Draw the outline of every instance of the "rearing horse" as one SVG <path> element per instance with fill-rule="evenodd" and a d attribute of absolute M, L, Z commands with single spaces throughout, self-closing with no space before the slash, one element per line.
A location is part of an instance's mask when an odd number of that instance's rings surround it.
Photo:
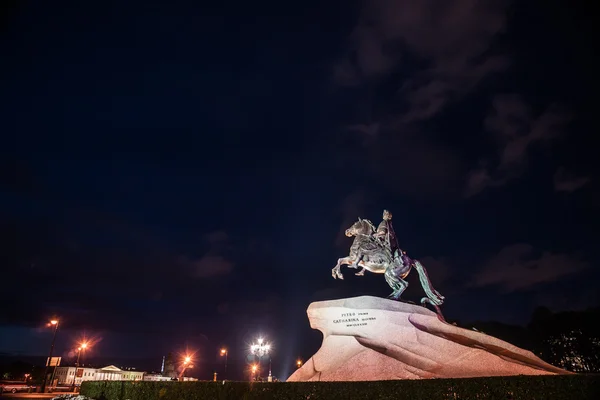
<path fill-rule="evenodd" d="M 393 291 L 387 298 L 398 300 L 408 286 L 408 282 L 404 280 L 414 265 L 419 275 L 420 282 L 427 296 L 421 299 L 422 304 L 428 303 L 434 306 L 440 315 L 439 305 L 443 304 L 444 297 L 434 289 L 425 269 L 418 260 L 413 260 L 405 265 L 399 255 L 401 250 L 397 251 L 392 255 L 389 249 L 378 239 L 374 236 L 375 228 L 371 221 L 359 218 L 352 226 L 344 232 L 347 237 L 355 237 L 348 256 L 340 259 L 332 270 L 333 279 L 343 279 L 340 266 L 347 265 L 351 268 L 361 267 L 373 273 L 383 274 L 386 281 Z M 359 271 L 356 275 L 363 275 L 365 271 Z"/>

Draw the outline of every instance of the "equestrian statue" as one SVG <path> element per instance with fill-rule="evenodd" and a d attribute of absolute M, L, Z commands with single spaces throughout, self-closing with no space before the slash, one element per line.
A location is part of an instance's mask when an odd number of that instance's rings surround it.
<path fill-rule="evenodd" d="M 376 229 L 371 221 L 361 218 L 345 231 L 346 237 L 355 237 L 350 249 L 350 254 L 346 257 L 338 259 L 336 266 L 332 270 L 333 279 L 343 279 L 340 266 L 345 265 L 355 269 L 362 268 L 354 275 L 363 276 L 366 270 L 374 273 L 383 274 L 386 281 L 394 291 L 387 297 L 398 301 L 408 286 L 408 282 L 404 280 L 413 267 L 417 270 L 421 284 L 426 294 L 421 300 L 421 305 L 431 304 L 443 319 L 439 306 L 443 304 L 444 296 L 434 289 L 429 278 L 426 270 L 418 260 L 414 260 L 407 256 L 405 251 L 399 248 L 395 233 L 391 223 L 392 213 L 384 209 L 382 221 Z"/>

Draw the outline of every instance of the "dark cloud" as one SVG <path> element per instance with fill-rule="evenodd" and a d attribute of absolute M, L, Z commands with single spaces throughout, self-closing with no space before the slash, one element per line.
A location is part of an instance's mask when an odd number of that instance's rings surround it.
<path fill-rule="evenodd" d="M 563 109 L 557 106 L 551 106 L 537 116 L 519 95 L 497 95 L 492 102 L 492 109 L 485 120 L 486 130 L 491 134 L 497 150 L 496 156 L 493 160 L 485 160 L 468 173 L 465 193 L 466 197 L 477 195 L 488 187 L 495 187 L 504 185 L 508 182 L 520 176 L 527 167 L 528 155 L 532 147 L 538 144 L 548 143 L 563 134 L 566 126 L 572 119 L 571 115 Z"/>
<path fill-rule="evenodd" d="M 230 253 L 234 250 L 229 235 L 223 230 L 219 230 L 208 233 L 204 236 L 204 240 L 209 247 L 207 252 L 199 258 L 195 259 L 191 259 L 186 256 L 181 257 L 180 261 L 183 265 L 185 269 L 189 270 L 191 275 L 195 278 L 203 279 L 222 275 L 226 275 L 232 272 L 234 268 L 234 262 L 223 255 L 225 253 Z"/>
<path fill-rule="evenodd" d="M 524 291 L 532 289 L 545 283 L 555 282 L 568 276 L 577 274 L 589 267 L 589 263 L 575 256 L 562 253 L 542 252 L 538 255 L 532 245 L 526 244 L 515 244 L 504 248 L 497 254 L 488 260 L 481 270 L 474 274 L 469 286 L 481 287 L 485 286 L 496 285 L 506 292 Z"/>
<path fill-rule="evenodd" d="M 592 282 L 597 281 L 597 277 L 591 277 L 590 282 L 585 281 L 581 282 L 570 283 L 569 288 L 565 290 L 557 287 L 552 287 L 551 290 L 536 291 L 532 302 L 536 306 L 543 306 L 555 311 L 574 311 L 583 310 L 600 305 L 600 296 L 596 287 Z M 559 285 L 564 286 L 565 282 L 558 282 Z"/>
<path fill-rule="evenodd" d="M 436 195 L 451 195 L 459 185 L 463 168 L 463 162 L 456 151 L 438 140 L 434 132 L 423 133 L 419 135 L 409 136 L 395 135 L 391 133 L 379 141 L 372 149 L 372 158 L 377 161 L 369 165 L 373 175 L 373 179 L 389 192 L 419 198 L 427 198 L 434 200 Z"/>
<path fill-rule="evenodd" d="M 23 307 L 3 315 L 3 322 L 12 324 L 35 325 L 53 315 L 59 315 L 69 320 L 69 329 L 79 328 L 120 330 L 127 329 L 139 330 L 146 324 L 151 324 L 155 314 L 162 315 L 164 308 L 179 303 L 179 307 L 184 307 L 186 296 L 193 295 L 180 290 L 187 288 L 191 271 L 175 252 L 169 249 L 166 242 L 147 229 L 124 221 L 110 214 L 91 212 L 76 212 L 70 215 L 63 215 L 64 220 L 60 223 L 50 220 L 16 224 L 18 235 L 7 224 L 0 224 L 4 228 L 10 229 L 2 235 L 11 235 L 14 243 L 10 246 L 3 242 L 0 260 L 5 267 L 3 277 L 8 281 L 22 281 L 22 276 L 27 276 L 27 283 L 25 288 L 29 293 L 22 302 Z M 200 261 L 192 264 L 194 274 L 205 276 L 217 275 L 224 267 L 223 263 Z M 23 288 L 18 285 L 4 288 L 0 296 L 1 300 L 10 302 L 22 292 Z M 131 321 L 131 312 L 136 314 L 135 322 Z"/>
<path fill-rule="evenodd" d="M 590 182 L 590 178 L 581 176 L 576 176 L 566 171 L 565 167 L 559 167 L 554 176 L 554 190 L 561 192 L 572 192 L 577 190 L 588 184 Z"/>
<path fill-rule="evenodd" d="M 209 278 L 215 276 L 228 274 L 232 272 L 234 267 L 232 262 L 219 255 L 206 255 L 198 260 L 189 262 L 192 269 L 192 275 L 197 278 Z"/>
<path fill-rule="evenodd" d="M 362 135 L 363 157 L 368 156 L 371 160 L 365 167 L 380 186 L 397 194 L 436 199 L 438 195 L 459 196 L 461 182 L 467 167 L 461 157 L 461 153 L 444 139 L 446 133 L 427 124 L 451 104 L 474 92 L 484 79 L 504 70 L 508 63 L 508 58 L 494 49 L 496 39 L 505 30 L 508 1 L 479 2 L 460 0 L 440 3 L 433 1 L 399 1 L 379 0 L 364 3 L 358 22 L 348 40 L 348 51 L 334 66 L 334 80 L 342 90 L 363 90 L 369 93 L 362 101 L 367 111 L 353 115 L 354 121 L 345 126 L 344 131 L 350 135 Z"/>
<path fill-rule="evenodd" d="M 437 114 L 450 102 L 471 91 L 482 79 L 505 68 L 509 61 L 504 57 L 489 52 L 497 35 L 505 30 L 508 1 L 479 2 L 470 0 L 459 0 L 440 3 L 433 0 L 425 1 L 408 1 L 377 0 L 365 2 L 358 23 L 350 36 L 348 54 L 334 66 L 334 81 L 343 86 L 352 86 L 375 80 L 385 79 L 390 73 L 406 62 L 405 57 L 412 52 L 425 66 L 407 77 L 399 89 L 400 95 L 406 100 L 407 110 L 398 117 L 402 123 L 427 119 Z"/>

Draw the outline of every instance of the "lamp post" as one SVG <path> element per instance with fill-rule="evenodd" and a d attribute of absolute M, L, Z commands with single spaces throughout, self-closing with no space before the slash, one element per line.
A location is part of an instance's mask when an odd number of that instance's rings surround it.
<path fill-rule="evenodd" d="M 54 319 L 50 321 L 50 325 L 55 327 L 54 328 L 53 339 L 51 345 L 48 360 L 46 364 L 46 367 L 44 371 L 44 375 L 42 383 L 41 392 L 44 393 L 46 388 L 47 378 L 48 368 L 51 362 L 55 343 L 56 336 L 59 325 L 59 320 Z"/>
<path fill-rule="evenodd" d="M 255 381 L 256 379 L 256 375 L 258 368 L 257 364 L 253 364 L 251 367 L 252 374 L 252 378 L 251 381 Z"/>
<path fill-rule="evenodd" d="M 228 350 L 226 348 L 222 348 L 220 351 L 220 356 L 223 357 L 223 356 L 225 357 L 224 372 L 223 378 L 225 379 L 227 371 L 227 370 Z"/>
<path fill-rule="evenodd" d="M 72 391 L 76 390 L 75 389 L 75 382 L 77 374 L 77 370 L 79 366 L 79 362 L 81 353 L 81 351 L 86 349 L 88 345 L 87 342 L 82 342 L 78 349 L 76 350 L 78 350 L 76 362 L 76 367 L 73 378 L 72 385 Z"/>
<path fill-rule="evenodd" d="M 79 367 L 79 365 L 80 355 L 82 350 L 85 351 L 88 345 L 86 342 L 83 342 L 78 349 L 78 353 L 76 362 L 76 366 Z"/>
<path fill-rule="evenodd" d="M 268 355 L 269 357 L 269 370 L 268 381 L 270 382 L 272 381 L 271 366 L 271 356 L 270 354 L 271 346 L 269 343 L 265 343 L 263 339 L 259 337 L 256 344 L 251 345 L 251 353 L 259 358 L 259 364 L 262 359 L 262 357 Z"/>
<path fill-rule="evenodd" d="M 298 359 L 296 362 L 297 369 L 298 368 L 300 368 L 302 366 L 303 362 L 301 359 Z"/>
<path fill-rule="evenodd" d="M 192 361 L 190 356 L 186 356 L 184 359 L 183 364 L 183 366 L 179 376 L 179 380 L 182 380 L 183 377 L 186 369 L 189 368 L 193 368 L 193 364 L 192 366 L 191 363 Z"/>

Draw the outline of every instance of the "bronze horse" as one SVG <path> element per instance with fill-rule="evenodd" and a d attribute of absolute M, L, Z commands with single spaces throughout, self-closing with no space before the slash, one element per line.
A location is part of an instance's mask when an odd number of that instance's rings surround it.
<path fill-rule="evenodd" d="M 347 265 L 351 268 L 365 268 L 355 275 L 363 275 L 365 270 L 379 274 L 383 274 L 386 281 L 393 291 L 388 297 L 397 301 L 408 286 L 408 282 L 404 280 L 414 266 L 418 273 L 421 284 L 427 296 L 421 299 L 422 304 L 428 303 L 434 306 L 439 313 L 439 305 L 443 304 L 444 297 L 434 289 L 425 269 L 417 259 L 405 264 L 400 256 L 403 251 L 397 250 L 393 255 L 387 246 L 374 236 L 375 228 L 370 220 L 360 219 L 344 232 L 346 236 L 355 238 L 350 249 L 350 254 L 346 257 L 338 259 L 336 266 L 332 270 L 333 279 L 343 279 L 340 266 Z"/>

